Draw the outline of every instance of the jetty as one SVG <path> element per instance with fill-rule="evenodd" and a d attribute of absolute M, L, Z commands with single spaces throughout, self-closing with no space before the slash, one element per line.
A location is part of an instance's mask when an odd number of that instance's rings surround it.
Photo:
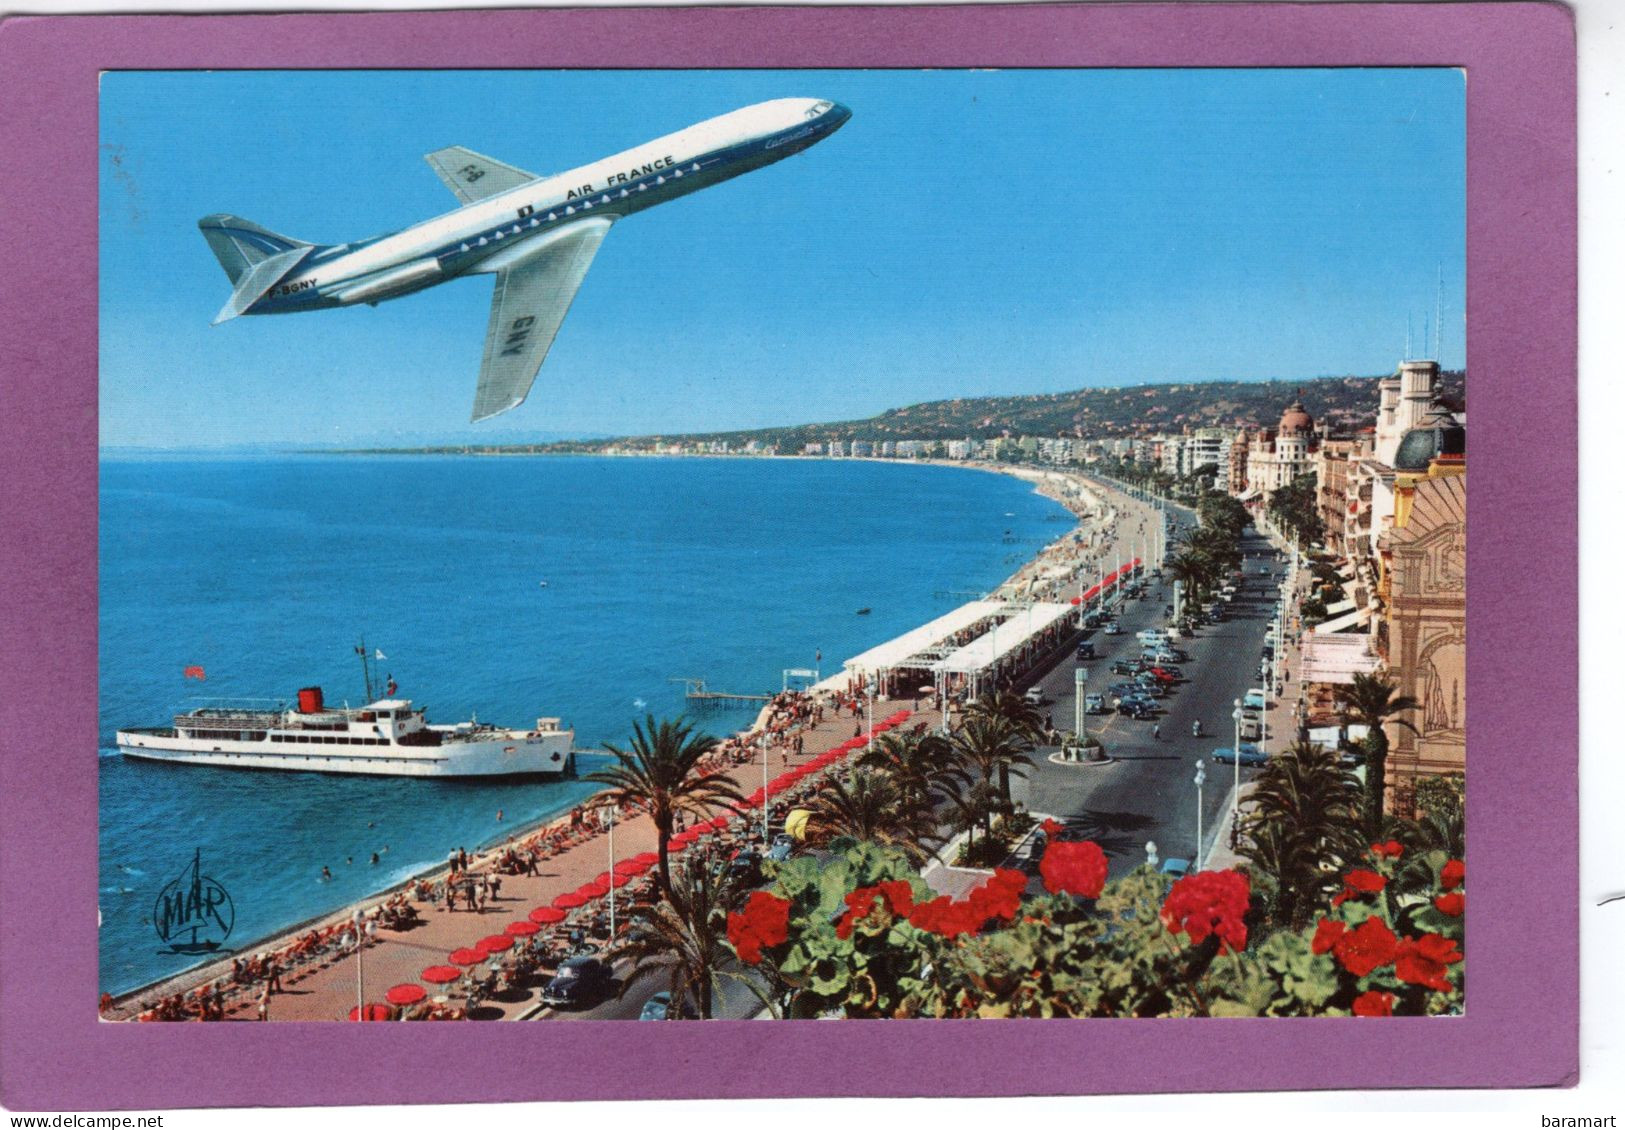
<path fill-rule="evenodd" d="M 685 686 L 685 699 L 703 705 L 724 705 L 730 703 L 769 702 L 773 696 L 769 694 L 744 694 L 712 690 L 708 688 L 705 678 L 673 678 L 671 682 L 682 682 Z"/>

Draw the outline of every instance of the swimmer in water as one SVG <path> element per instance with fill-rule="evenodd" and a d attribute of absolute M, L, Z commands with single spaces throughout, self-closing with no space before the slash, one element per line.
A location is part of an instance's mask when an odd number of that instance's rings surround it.
<path fill-rule="evenodd" d="M 325 865 L 321 869 L 321 881 L 330 881 L 332 878 L 329 868 Z"/>
<path fill-rule="evenodd" d="M 499 823 L 503 820 L 503 809 L 498 809 L 496 815 L 496 819 Z"/>
<path fill-rule="evenodd" d="M 377 865 L 380 861 L 380 855 L 376 852 L 371 853 L 370 861 L 371 865 Z"/>

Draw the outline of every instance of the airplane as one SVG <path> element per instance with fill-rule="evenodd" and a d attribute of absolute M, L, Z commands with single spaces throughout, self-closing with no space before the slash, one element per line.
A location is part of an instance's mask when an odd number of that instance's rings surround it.
<path fill-rule="evenodd" d="M 214 320 L 216 325 L 244 314 L 280 314 L 379 302 L 407 295 L 464 275 L 495 274 L 496 280 L 471 422 L 488 419 L 523 403 L 605 235 L 616 220 L 794 155 L 831 135 L 851 117 L 849 108 L 825 99 L 785 98 L 747 106 L 559 175 L 539 176 L 455 145 L 427 154 L 425 159 L 460 202 L 458 209 L 394 233 L 338 245 L 317 245 L 283 236 L 237 216 L 216 213 L 199 220 L 199 229 L 234 286 L 230 297 Z"/>

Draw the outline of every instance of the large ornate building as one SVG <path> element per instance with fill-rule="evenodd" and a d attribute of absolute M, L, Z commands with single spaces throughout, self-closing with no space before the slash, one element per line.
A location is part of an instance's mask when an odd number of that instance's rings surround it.
<path fill-rule="evenodd" d="M 1265 497 L 1289 484 L 1296 478 L 1313 470 L 1314 422 L 1300 401 L 1295 399 L 1283 414 L 1276 429 L 1262 431 L 1251 440 L 1246 457 L 1247 491 Z"/>
<path fill-rule="evenodd" d="M 1377 625 L 1377 650 L 1385 659 L 1397 694 L 1413 696 L 1420 705 L 1406 719 L 1414 729 L 1391 725 L 1388 782 L 1393 810 L 1403 815 L 1413 815 L 1415 784 L 1418 777 L 1464 773 L 1466 750 L 1466 640 L 1466 491 L 1465 428 L 1448 412 L 1437 406 L 1394 445 L 1394 510 L 1392 525 L 1378 541 L 1382 574 L 1379 589 L 1386 614 Z"/>

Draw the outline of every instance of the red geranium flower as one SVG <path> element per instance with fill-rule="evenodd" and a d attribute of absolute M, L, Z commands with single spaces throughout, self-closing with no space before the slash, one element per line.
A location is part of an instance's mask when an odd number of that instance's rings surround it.
<path fill-rule="evenodd" d="M 1334 919 L 1323 919 L 1318 922 L 1315 935 L 1311 943 L 1312 953 L 1319 954 L 1331 952 L 1345 933 L 1347 928 L 1342 921 Z"/>
<path fill-rule="evenodd" d="M 1355 1016 L 1373 1017 L 1378 1016 L 1391 1016 L 1394 999 L 1394 994 L 1372 990 L 1366 992 L 1354 1000 L 1352 1010 Z"/>
<path fill-rule="evenodd" d="M 1461 892 L 1452 892 L 1435 897 L 1433 901 L 1434 906 L 1442 913 L 1451 917 L 1459 917 L 1464 913 L 1465 897 Z"/>
<path fill-rule="evenodd" d="M 1335 955 L 1344 967 L 1356 977 L 1364 977 L 1376 969 L 1394 961 L 1398 939 L 1381 919 L 1373 917 L 1340 938 L 1335 947 Z"/>
<path fill-rule="evenodd" d="M 1046 890 L 1052 893 L 1066 893 L 1093 899 L 1100 895 L 1107 877 L 1107 861 L 1104 851 L 1096 844 L 1088 841 L 1076 842 L 1054 841 L 1049 844 L 1040 863 L 1040 873 Z"/>
<path fill-rule="evenodd" d="M 906 918 L 913 907 L 913 890 L 905 880 L 892 880 L 853 891 L 845 897 L 848 910 L 836 924 L 836 935 L 843 940 L 849 937 L 856 922 L 869 917 L 877 902 L 883 902 L 895 917 Z"/>
<path fill-rule="evenodd" d="M 1452 859 L 1445 864 L 1441 872 L 1440 879 L 1441 885 L 1445 891 L 1451 891 L 1458 887 L 1464 882 L 1465 874 L 1465 867 L 1462 861 Z"/>
<path fill-rule="evenodd" d="M 1381 892 L 1386 887 L 1386 879 L 1378 873 L 1365 869 L 1353 869 L 1344 878 L 1345 888 L 1333 899 L 1332 906 L 1337 907 L 1347 900 L 1369 894 Z"/>
<path fill-rule="evenodd" d="M 1064 830 L 1064 826 L 1052 818 L 1046 818 L 1040 826 L 1041 830 L 1047 837 L 1052 839 Z"/>
<path fill-rule="evenodd" d="M 909 921 L 918 928 L 952 940 L 962 934 L 974 933 L 979 929 L 983 921 L 967 902 L 958 902 L 945 895 L 924 903 L 916 905 L 909 917 Z"/>
<path fill-rule="evenodd" d="M 1396 840 L 1392 839 L 1383 843 L 1371 845 L 1370 849 L 1373 854 L 1379 857 L 1397 859 L 1403 855 L 1403 846 Z"/>
<path fill-rule="evenodd" d="M 1399 943 L 1396 964 L 1396 974 L 1400 980 L 1448 992 L 1454 987 L 1447 978 L 1448 965 L 1462 961 L 1463 957 L 1453 940 L 1434 934 L 1426 934 L 1419 938 L 1407 938 Z"/>
<path fill-rule="evenodd" d="M 1247 938 L 1247 928 L 1244 921 L 1250 898 L 1250 887 L 1246 876 L 1238 871 L 1200 872 L 1177 879 L 1162 907 L 1161 919 L 1171 933 L 1186 933 L 1192 944 L 1201 944 L 1210 934 L 1217 936 L 1226 950 L 1233 952 L 1244 949 Z"/>
<path fill-rule="evenodd" d="M 787 940 L 791 902 L 763 890 L 751 893 L 742 912 L 729 913 L 727 928 L 728 939 L 742 960 L 751 965 L 760 964 L 763 947 L 770 948 Z"/>
<path fill-rule="evenodd" d="M 1019 910 L 1021 897 L 1027 887 L 1027 876 L 1018 870 L 1001 868 L 985 883 L 971 892 L 967 899 L 969 906 L 981 916 L 977 923 L 978 927 L 988 918 L 1013 919 Z"/>

